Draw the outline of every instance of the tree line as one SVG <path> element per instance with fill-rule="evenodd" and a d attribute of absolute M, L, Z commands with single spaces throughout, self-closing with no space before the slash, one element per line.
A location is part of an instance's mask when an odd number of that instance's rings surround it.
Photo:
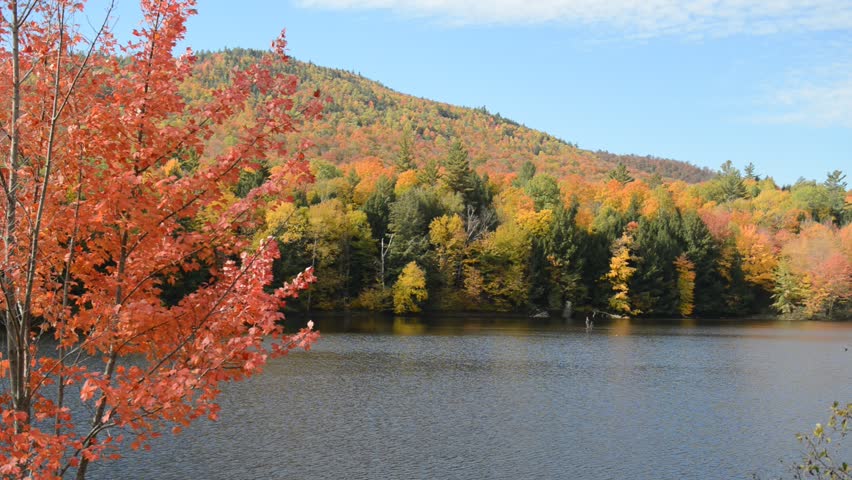
<path fill-rule="evenodd" d="M 561 178 L 537 171 L 536 164 L 527 160 L 517 173 L 487 175 L 474 169 L 464 143 L 454 140 L 442 155 L 419 158 L 413 131 L 407 128 L 390 159 L 367 156 L 339 166 L 317 158 L 310 163 L 315 182 L 299 188 L 286 200 L 271 200 L 265 213 L 266 225 L 256 236 L 276 235 L 281 242 L 282 258 L 275 267 L 282 279 L 311 264 L 320 278 L 312 290 L 290 306 L 306 310 L 358 309 L 404 313 L 424 311 L 489 311 L 535 313 L 565 309 L 565 305 L 633 316 L 739 316 L 772 312 L 797 317 L 841 317 L 848 314 L 852 277 L 852 213 L 843 172 L 831 172 L 823 182 L 801 180 L 791 187 L 778 187 L 771 178 L 760 178 L 750 164 L 742 172 L 727 161 L 712 180 L 698 184 L 635 178 L 622 163 L 599 182 L 572 175 Z M 244 172 L 242 182 L 262 181 L 263 172 Z"/>

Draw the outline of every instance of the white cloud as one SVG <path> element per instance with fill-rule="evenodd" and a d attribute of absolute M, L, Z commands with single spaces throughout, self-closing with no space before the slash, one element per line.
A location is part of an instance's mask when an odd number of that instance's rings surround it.
<path fill-rule="evenodd" d="M 789 84 L 772 90 L 765 100 L 766 113 L 754 119 L 759 122 L 765 123 L 805 125 L 819 127 L 837 127 L 852 128 L 852 65 L 834 65 L 835 74 L 825 77 L 816 72 L 811 78 L 792 80 Z"/>
<path fill-rule="evenodd" d="M 629 35 L 650 37 L 670 35 L 711 36 L 727 36 L 737 34 L 761 35 L 784 32 L 844 30 L 852 28 L 852 1 L 846 0 L 297 0 L 303 7 L 335 9 L 384 9 L 407 15 L 426 16 L 457 24 L 522 24 L 555 23 L 582 25 L 604 25 L 625 31 Z"/>

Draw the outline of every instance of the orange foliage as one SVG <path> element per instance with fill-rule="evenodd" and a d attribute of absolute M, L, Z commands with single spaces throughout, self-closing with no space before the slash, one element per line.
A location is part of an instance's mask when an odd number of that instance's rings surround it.
<path fill-rule="evenodd" d="M 397 195 L 401 195 L 401 194 L 415 186 L 419 183 L 418 176 L 418 172 L 415 170 L 409 170 L 399 174 L 394 190 Z"/>
<path fill-rule="evenodd" d="M 354 190 L 354 201 L 359 204 L 363 204 L 373 191 L 375 191 L 376 182 L 383 176 L 389 179 L 393 174 L 393 167 L 386 167 L 380 158 L 373 156 L 366 156 L 350 164 L 350 168 L 354 170 L 360 180 Z"/>
<path fill-rule="evenodd" d="M 3 159 L 3 267 L 0 272 L 8 350 L 0 369 L 9 387 L 0 398 L 0 470 L 6 478 L 51 478 L 76 472 L 82 479 L 90 462 L 109 458 L 126 434 L 132 446 L 143 446 L 165 424 L 185 425 L 202 416 L 216 418 L 220 383 L 252 376 L 270 359 L 297 347 L 308 347 L 317 335 L 308 328 L 287 336 L 281 325 L 283 304 L 315 279 L 310 268 L 289 283 L 272 289 L 272 264 L 280 254 L 274 241 L 267 239 L 255 248 L 240 232 L 260 227 L 260 199 L 280 196 L 288 186 L 285 178 L 306 178 L 308 168 L 300 151 L 289 154 L 278 139 L 294 132 L 296 77 L 276 73 L 273 65 L 285 60 L 283 36 L 257 63 L 232 71 L 229 85 L 187 104 L 179 88 L 193 71 L 194 56 L 173 57 L 195 3 L 189 0 L 141 1 L 145 20 L 118 61 L 111 38 L 96 37 L 90 51 L 79 28 L 56 23 L 73 16 L 82 4 L 65 1 L 31 2 L 35 10 L 17 32 L 4 21 L 0 93 L 17 107 L 1 111 L 0 120 L 12 153 Z M 259 168 L 258 159 L 276 158 L 279 167 L 267 182 L 239 199 L 229 194 L 243 168 Z M 203 271 L 204 284 L 186 288 L 181 298 L 166 303 L 162 295 L 185 275 Z M 241 115 L 252 105 L 251 121 L 222 141 L 210 139 Z M 321 106 L 318 98 L 301 103 L 299 117 L 317 118 Z M 30 7 L 12 1 L 3 10 L 13 16 Z M 20 51 L 8 50 L 9 40 L 20 40 Z M 36 341 L 36 335 L 51 335 L 56 342 Z M 70 388 L 61 401 L 55 392 Z M 17 76 L 29 71 L 26 82 Z"/>
<path fill-rule="evenodd" d="M 515 218 L 522 212 L 534 212 L 534 201 L 520 189 L 515 187 L 509 187 L 500 192 L 495 201 L 495 205 L 499 217 L 505 222 Z"/>
<path fill-rule="evenodd" d="M 759 230 L 755 225 L 747 224 L 742 226 L 736 239 L 736 245 L 743 262 L 742 267 L 747 281 L 759 285 L 768 291 L 772 289 L 774 282 L 774 272 L 778 263 L 777 250 L 774 246 L 772 237 L 768 232 Z"/>
<path fill-rule="evenodd" d="M 667 188 L 671 195 L 676 206 L 682 210 L 687 211 L 696 211 L 703 203 L 702 201 L 696 193 L 694 187 L 682 181 L 676 181 L 667 185 Z"/>
<path fill-rule="evenodd" d="M 576 200 L 579 204 L 579 208 L 575 220 L 578 225 L 586 229 L 590 228 L 594 220 L 595 215 L 594 200 L 596 193 L 594 185 L 579 175 L 568 175 L 559 182 L 564 205 L 570 205 Z"/>

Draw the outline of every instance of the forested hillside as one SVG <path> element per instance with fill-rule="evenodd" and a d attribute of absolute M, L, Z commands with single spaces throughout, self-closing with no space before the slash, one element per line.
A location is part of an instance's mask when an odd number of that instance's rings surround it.
<path fill-rule="evenodd" d="M 296 76 L 305 91 L 319 90 L 331 99 L 324 111 L 324 118 L 309 124 L 304 132 L 316 146 L 314 152 L 321 158 L 340 166 L 363 156 L 374 156 L 391 163 L 405 128 L 410 128 L 413 134 L 411 138 L 421 161 L 441 157 L 452 140 L 462 140 L 470 153 L 472 166 L 478 171 L 493 175 L 517 172 L 525 161 L 532 161 L 540 171 L 555 175 L 581 174 L 597 180 L 622 162 L 638 178 L 648 178 L 656 174 L 663 179 L 674 179 L 694 183 L 710 179 L 712 172 L 687 163 L 647 156 L 621 155 L 583 150 L 570 143 L 489 112 L 484 106 L 476 109 L 459 107 L 398 93 L 377 82 L 352 73 L 292 60 L 281 69 Z M 200 59 L 199 79 L 207 86 L 222 85 L 233 66 L 247 64 L 261 56 L 258 51 L 236 49 L 223 52 L 201 54 Z"/>
<path fill-rule="evenodd" d="M 326 100 L 324 114 L 287 139 L 291 151 L 302 148 L 311 164 L 311 178 L 293 178 L 287 197 L 268 197 L 257 215 L 265 226 L 243 232 L 258 240 L 272 235 L 280 240 L 283 257 L 276 265 L 277 275 L 284 280 L 308 265 L 315 267 L 318 283 L 290 307 L 302 309 L 362 309 L 403 313 L 440 310 L 540 312 L 561 310 L 565 305 L 631 316 L 737 316 L 772 312 L 793 317 L 848 317 L 852 294 L 852 201 L 843 172 L 802 172 L 809 176 L 826 176 L 824 181 L 803 181 L 783 189 L 749 165 L 742 170 L 727 161 L 716 174 L 682 163 L 652 158 L 590 152 L 480 109 L 461 108 L 403 95 L 351 73 L 295 62 L 285 67 L 302 86 L 293 108 L 315 96 Z M 184 83 L 184 96 L 199 99 L 228 82 L 232 66 L 251 63 L 258 52 L 235 50 L 201 55 L 195 76 Z M 239 188 L 223 192 L 223 204 L 233 202 L 274 175 L 278 163 L 274 158 L 259 169 L 244 171 Z M 208 141 L 210 153 L 226 147 L 259 113 L 249 108 L 233 123 L 223 127 Z"/>

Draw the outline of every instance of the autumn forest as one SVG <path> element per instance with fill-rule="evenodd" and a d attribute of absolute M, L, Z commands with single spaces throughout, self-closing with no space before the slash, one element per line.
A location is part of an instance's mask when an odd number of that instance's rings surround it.
<path fill-rule="evenodd" d="M 140 0 L 141 23 L 123 43 L 110 33 L 113 2 L 100 23 L 83 22 L 84 3 L 70 0 L 5 1 L 0 20 L 0 86 L 3 159 L 0 163 L 0 309 L 5 347 L 0 358 L 0 477 L 83 480 L 94 463 L 120 459 L 125 449 L 144 450 L 167 429 L 176 434 L 200 418 L 218 419 L 221 384 L 255 376 L 272 360 L 312 345 L 319 337 L 312 321 L 284 326 L 285 313 L 366 311 L 400 315 L 448 312 L 507 312 L 519 317 L 602 315 L 617 317 L 736 317 L 776 315 L 791 319 L 848 319 L 852 305 L 852 199 L 844 171 L 804 172 L 821 178 L 781 186 L 751 165 L 721 163 L 718 172 L 663 158 L 592 151 L 480 108 L 464 108 L 401 94 L 356 74 L 289 59 L 283 32 L 268 51 L 244 50 L 176 54 L 196 5 L 194 0 Z M 288 405 L 280 409 L 295 418 L 314 407 Z"/>
<path fill-rule="evenodd" d="M 633 316 L 738 316 L 773 313 L 798 318 L 847 317 L 852 290 L 852 202 L 843 171 L 828 172 L 822 182 L 802 180 L 791 186 L 780 186 L 750 165 L 738 167 L 726 161 L 717 173 L 672 160 L 588 151 L 480 108 L 462 108 L 404 95 L 354 74 L 294 61 L 281 69 L 298 77 L 307 92 L 320 91 L 326 101 L 321 119 L 308 122 L 294 141 L 308 140 L 311 181 L 264 205 L 264 227 L 246 234 L 260 239 L 272 234 L 281 241 L 282 259 L 276 263 L 276 274 L 284 279 L 310 264 L 317 271 L 318 283 L 290 307 L 302 310 L 366 310 L 404 313 L 439 311 L 494 311 L 533 314 L 562 310 L 568 301 L 575 309 Z M 261 53 L 244 49 L 202 54 L 194 76 L 181 87 L 187 97 L 203 97 L 205 89 L 226 83 L 231 68 L 252 62 Z M 243 170 L 239 185 L 222 198 L 230 202 L 264 181 L 276 162 L 271 161 L 258 170 Z M 250 122 L 254 112 L 247 110 L 239 121 Z"/>

